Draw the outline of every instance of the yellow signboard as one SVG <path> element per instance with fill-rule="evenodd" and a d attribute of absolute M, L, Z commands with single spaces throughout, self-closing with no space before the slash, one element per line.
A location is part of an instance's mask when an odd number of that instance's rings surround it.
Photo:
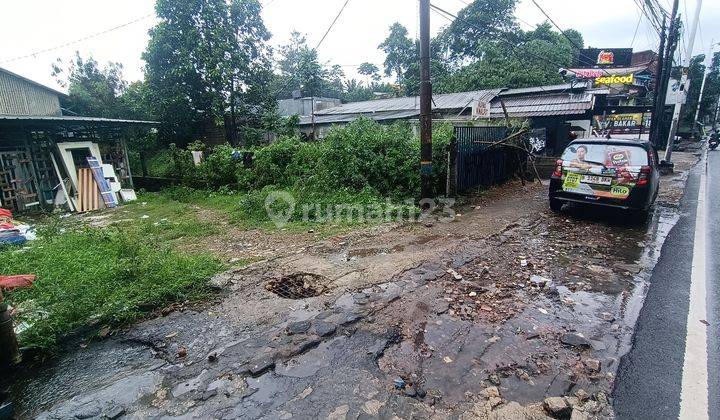
<path fill-rule="evenodd" d="M 610 114 L 606 115 L 604 119 L 608 127 L 634 127 L 642 125 L 643 121 L 643 114 L 639 113 L 630 113 L 626 114 Z"/>
<path fill-rule="evenodd" d="M 634 74 L 633 73 L 625 75 L 612 75 L 599 77 L 595 78 L 595 85 L 629 85 L 634 84 L 635 80 L 634 79 Z"/>

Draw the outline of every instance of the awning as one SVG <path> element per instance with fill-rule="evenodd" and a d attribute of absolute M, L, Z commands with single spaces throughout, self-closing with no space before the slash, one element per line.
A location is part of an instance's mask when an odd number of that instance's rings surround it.
<path fill-rule="evenodd" d="M 154 121 L 119 119 L 100 118 L 96 117 L 72 116 L 42 116 L 20 115 L 0 115 L 0 121 L 36 122 L 45 123 L 78 123 L 99 124 L 110 123 L 126 125 L 157 125 L 161 123 Z"/>

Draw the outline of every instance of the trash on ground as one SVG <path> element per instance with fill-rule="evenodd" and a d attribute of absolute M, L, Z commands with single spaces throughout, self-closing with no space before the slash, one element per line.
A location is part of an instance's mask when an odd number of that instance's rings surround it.
<path fill-rule="evenodd" d="M 20 287 L 26 287 L 31 286 L 33 282 L 36 278 L 36 276 L 32 274 L 25 275 L 8 275 L 0 276 L 0 288 L 9 290 Z"/>
<path fill-rule="evenodd" d="M 9 210 L 0 208 L 0 245 L 19 245 L 24 243 L 29 240 L 35 240 L 37 237 L 33 227 L 13 219 L 12 214 Z"/>

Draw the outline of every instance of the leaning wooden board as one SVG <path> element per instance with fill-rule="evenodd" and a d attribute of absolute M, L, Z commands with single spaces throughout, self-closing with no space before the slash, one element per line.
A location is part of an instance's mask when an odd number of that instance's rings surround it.
<path fill-rule="evenodd" d="M 77 211 L 82 212 L 97 210 L 101 208 L 98 187 L 93 177 L 92 169 L 88 168 L 78 169 L 78 184 L 79 191 Z"/>

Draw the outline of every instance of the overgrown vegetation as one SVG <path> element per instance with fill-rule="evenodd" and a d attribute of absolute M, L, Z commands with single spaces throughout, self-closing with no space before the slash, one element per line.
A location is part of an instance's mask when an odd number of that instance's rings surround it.
<path fill-rule="evenodd" d="M 102 228 L 77 227 L 68 229 L 59 219 L 43 226 L 39 233 L 40 239 L 24 248 L 5 248 L 0 253 L 0 265 L 3 274 L 36 274 L 37 279 L 32 287 L 19 289 L 8 294 L 7 298 L 17 310 L 16 320 L 24 329 L 19 338 L 22 346 L 50 350 L 60 338 L 84 326 L 111 327 L 132 322 L 151 310 L 169 303 L 199 298 L 208 293 L 206 283 L 208 278 L 223 268 L 220 262 L 208 254 L 184 255 L 173 249 L 168 241 L 180 231 L 169 223 L 129 223 Z M 186 224 L 181 229 L 183 235 L 204 235 L 206 226 Z"/>
<path fill-rule="evenodd" d="M 264 204 L 269 193 L 280 190 L 290 192 L 296 201 L 295 210 L 290 221 L 298 221 L 308 217 L 312 220 L 321 218 L 319 212 L 302 210 L 309 206 L 325 208 L 342 204 L 376 206 L 384 210 L 403 211 L 407 201 L 419 198 L 419 140 L 409 123 L 401 122 L 390 125 L 382 125 L 367 119 L 359 119 L 346 126 L 333 129 L 323 141 L 305 142 L 296 137 L 284 137 L 270 145 L 248 149 L 255 154 L 252 167 L 245 167 L 236 150 L 227 144 L 208 150 L 206 159 L 198 166 L 193 165 L 190 150 L 173 147 L 162 155 L 170 160 L 162 163 L 161 168 L 165 170 L 161 175 L 181 180 L 185 188 L 176 188 L 165 192 L 180 202 L 199 200 L 208 192 L 196 193 L 190 189 L 213 190 L 216 197 L 232 197 L 227 200 L 234 208 L 231 218 L 236 222 L 261 223 L 269 221 Z M 445 187 L 447 150 L 452 134 L 452 126 L 440 124 L 434 128 L 434 145 L 435 189 L 441 196 Z"/>

